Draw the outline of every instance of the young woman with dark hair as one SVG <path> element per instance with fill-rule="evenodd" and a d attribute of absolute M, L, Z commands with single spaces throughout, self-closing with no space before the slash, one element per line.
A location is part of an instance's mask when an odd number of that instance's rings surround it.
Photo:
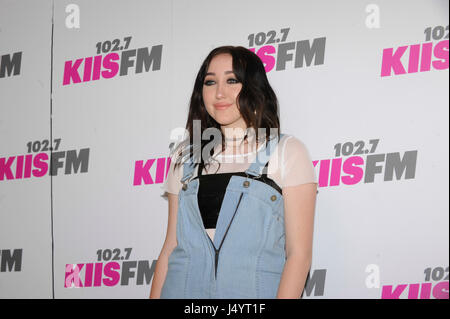
<path fill-rule="evenodd" d="M 268 81 L 264 67 L 257 55 L 243 47 L 224 46 L 212 50 L 203 63 L 197 75 L 191 99 L 186 129 L 189 134 L 185 140 L 178 144 L 171 155 L 171 164 L 164 187 L 169 203 L 169 214 L 166 238 L 156 265 L 151 291 L 149 298 L 299 298 L 302 294 L 311 263 L 314 216 L 317 187 L 316 177 L 310 156 L 304 144 L 292 135 L 280 134 L 280 127 L 277 98 Z"/>

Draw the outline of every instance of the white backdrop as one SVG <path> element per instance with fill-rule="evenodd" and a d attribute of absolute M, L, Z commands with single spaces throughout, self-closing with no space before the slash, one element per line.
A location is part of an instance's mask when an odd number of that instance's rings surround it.
<path fill-rule="evenodd" d="M 20 1 L 0 0 L 0 298 L 148 298 L 154 266 L 164 240 L 167 223 L 167 200 L 160 194 L 167 170 L 171 129 L 184 126 L 196 72 L 209 51 L 221 45 L 240 45 L 256 51 L 266 65 L 267 74 L 280 102 L 281 131 L 295 136 L 307 144 L 320 182 L 315 221 L 313 263 L 303 298 L 448 298 L 449 269 L 448 176 L 448 66 L 449 2 L 444 0 L 386 1 L 229 1 L 183 0 L 121 1 Z"/>

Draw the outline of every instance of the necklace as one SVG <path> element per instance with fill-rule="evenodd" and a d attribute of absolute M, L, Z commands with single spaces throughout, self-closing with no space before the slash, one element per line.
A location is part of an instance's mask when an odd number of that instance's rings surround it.
<path fill-rule="evenodd" d="M 225 137 L 225 141 L 228 142 L 226 141 L 233 142 L 240 142 L 244 140 L 245 136 L 241 138 L 229 138 Z"/>
<path fill-rule="evenodd" d="M 241 138 L 226 138 L 225 136 L 225 145 L 228 146 L 239 146 L 244 144 L 244 140 L 246 136 L 245 136 Z"/>

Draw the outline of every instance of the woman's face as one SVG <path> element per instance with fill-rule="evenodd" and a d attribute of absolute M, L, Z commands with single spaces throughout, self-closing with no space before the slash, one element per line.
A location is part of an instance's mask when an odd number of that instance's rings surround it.
<path fill-rule="evenodd" d="M 203 86 L 203 99 L 207 111 L 212 118 L 221 125 L 222 129 L 227 128 L 241 128 L 245 130 L 246 124 L 240 113 L 237 100 L 237 97 L 242 87 L 242 83 L 239 82 L 233 72 L 232 61 L 232 56 L 228 54 L 219 54 L 212 59 L 206 74 Z"/>

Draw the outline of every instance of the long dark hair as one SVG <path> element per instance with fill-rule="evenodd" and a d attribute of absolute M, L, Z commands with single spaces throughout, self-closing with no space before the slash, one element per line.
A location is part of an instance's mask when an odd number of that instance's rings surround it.
<path fill-rule="evenodd" d="M 278 105 L 278 101 L 275 93 L 270 85 L 262 62 L 256 54 L 246 48 L 239 46 L 222 46 L 212 50 L 208 55 L 202 64 L 196 78 L 193 91 L 191 96 L 188 117 L 186 125 L 186 129 L 189 134 L 187 138 L 177 146 L 174 151 L 178 153 L 176 157 L 175 168 L 193 156 L 196 148 L 201 151 L 196 154 L 202 154 L 203 147 L 211 141 L 201 139 L 201 145 L 194 145 L 194 120 L 200 120 L 201 128 L 201 137 L 205 129 L 212 128 L 221 129 L 220 124 L 215 121 L 208 113 L 204 103 L 202 94 L 205 77 L 210 63 L 213 58 L 220 54 L 230 54 L 232 58 L 233 71 L 238 81 L 242 83 L 242 88 L 237 98 L 240 113 L 248 128 L 254 128 L 256 135 L 256 140 L 259 141 L 259 133 L 262 128 L 263 130 L 266 143 L 271 136 L 271 129 L 277 131 L 277 137 L 279 140 L 280 128 Z M 225 148 L 225 140 L 221 138 L 222 142 L 222 152 Z M 202 160 L 207 163 L 212 154 L 207 158 Z M 193 162 L 198 164 L 198 159 Z M 183 152 L 184 156 L 179 156 Z"/>

